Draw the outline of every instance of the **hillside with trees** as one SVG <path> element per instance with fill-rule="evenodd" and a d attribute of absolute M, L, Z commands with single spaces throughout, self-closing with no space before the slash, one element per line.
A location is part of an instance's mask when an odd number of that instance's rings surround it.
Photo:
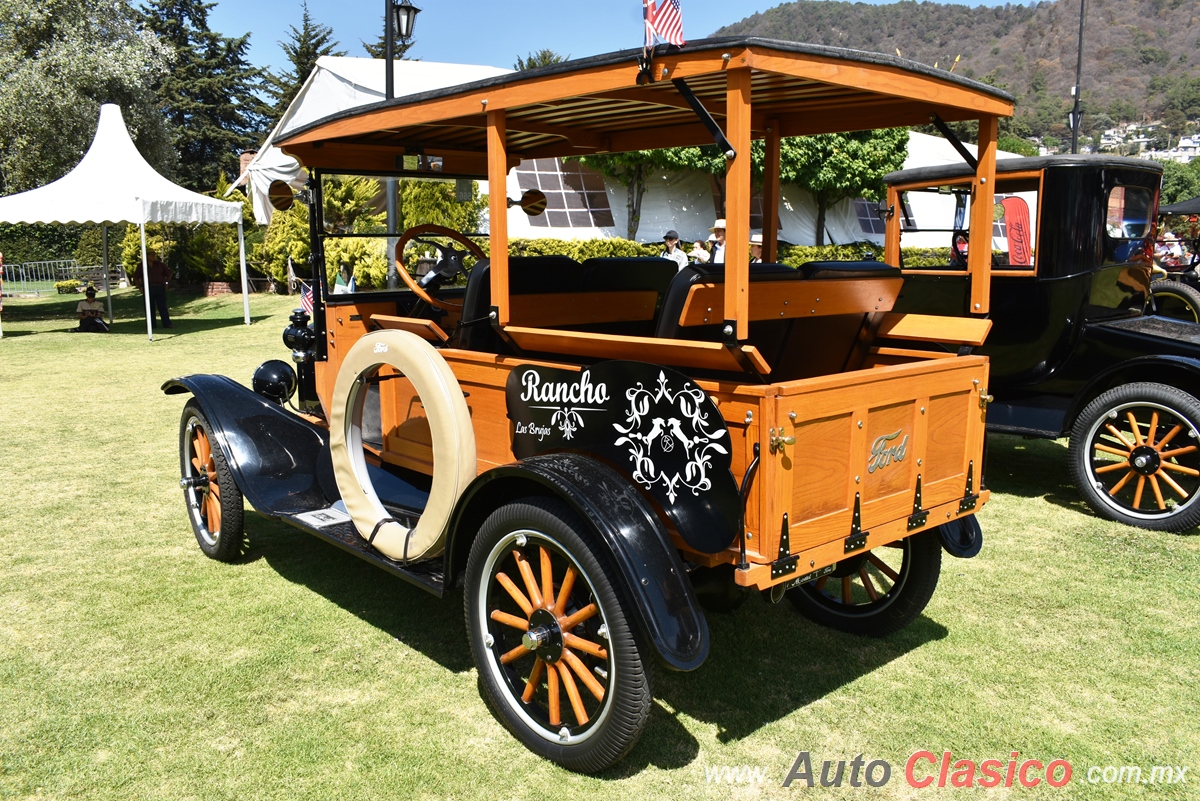
<path fill-rule="evenodd" d="M 915 1 L 876 5 L 828 0 L 798 0 L 749 17 L 717 31 L 713 35 L 751 35 L 859 49 L 895 55 L 947 69 L 961 56 L 954 72 L 1005 88 L 1018 98 L 1017 114 L 1009 130 L 1021 136 L 1068 137 L 1067 119 L 1075 76 L 1080 0 L 1062 0 L 989 8 Z M 1095 134 L 1118 123 L 1160 119 L 1174 136 L 1196 128 L 1187 124 L 1200 118 L 1200 4 L 1193 0 L 1088 0 L 1084 40 L 1083 78 L 1084 134 Z"/>

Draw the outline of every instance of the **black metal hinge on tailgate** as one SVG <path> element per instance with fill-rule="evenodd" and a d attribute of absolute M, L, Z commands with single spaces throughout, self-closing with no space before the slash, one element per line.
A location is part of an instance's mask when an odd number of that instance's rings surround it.
<path fill-rule="evenodd" d="M 778 558 L 771 565 L 771 578 L 775 579 L 796 572 L 799 557 L 790 553 L 789 521 L 788 514 L 784 513 L 782 520 L 782 526 L 779 543 Z"/>
<path fill-rule="evenodd" d="M 960 502 L 958 510 L 961 513 L 975 509 L 979 496 L 974 491 L 973 460 L 969 462 L 964 495 Z"/>
<path fill-rule="evenodd" d="M 921 527 L 926 524 L 929 512 L 922 509 L 922 479 L 921 474 L 918 474 L 916 484 L 912 514 L 908 517 L 907 528 L 910 531 Z"/>
<path fill-rule="evenodd" d="M 860 493 L 856 493 L 851 528 L 851 535 L 844 540 L 844 553 L 848 554 L 861 549 L 865 546 L 869 532 L 861 530 L 861 502 Z"/>

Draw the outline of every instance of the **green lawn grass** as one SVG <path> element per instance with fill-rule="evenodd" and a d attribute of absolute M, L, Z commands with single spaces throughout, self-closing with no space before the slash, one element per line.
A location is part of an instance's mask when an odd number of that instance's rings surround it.
<path fill-rule="evenodd" d="M 980 516 L 987 541 L 974 560 L 945 559 L 939 590 L 923 616 L 898 636 L 875 642 L 827 631 L 755 596 L 732 615 L 711 615 L 712 653 L 694 674 L 658 673 L 655 706 L 644 738 L 625 761 L 599 777 L 575 776 L 529 754 L 491 717 L 479 695 L 462 624 L 461 593 L 439 600 L 288 526 L 248 512 L 249 553 L 235 566 L 207 560 L 194 542 L 178 485 L 178 428 L 183 399 L 158 390 L 169 377 L 196 372 L 224 373 L 247 384 L 255 365 L 287 354 L 279 337 L 295 299 L 263 295 L 250 299 L 254 325 L 243 326 L 241 298 L 173 299 L 175 327 L 147 343 L 138 293 L 120 293 L 113 335 L 68 334 L 76 297 L 5 301 L 0 358 L 0 797 L 114 799 L 605 799 L 869 797 L 1195 798 L 1200 776 L 1196 631 L 1200 538 L 1139 531 L 1099 520 L 1082 507 L 1068 481 L 1065 444 L 1000 437 L 991 440 L 987 480 L 995 494 Z M 922 749 L 966 759 L 1068 759 L 1075 778 L 1063 789 L 913 790 L 902 779 L 907 755 Z M 884 759 L 892 766 L 892 780 L 880 789 L 780 787 L 800 750 L 822 759 Z M 1085 781 L 1089 766 L 1189 765 L 1189 784 L 1126 787 Z M 764 784 L 706 782 L 706 767 L 765 767 Z"/>

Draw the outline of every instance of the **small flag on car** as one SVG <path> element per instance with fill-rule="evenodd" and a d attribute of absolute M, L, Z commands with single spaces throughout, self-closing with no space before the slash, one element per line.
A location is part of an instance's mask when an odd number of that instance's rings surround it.
<path fill-rule="evenodd" d="M 646 23 L 648 27 L 648 32 L 652 32 L 659 38 L 675 46 L 683 46 L 684 42 L 680 0 L 662 0 L 656 10 L 650 0 L 646 14 Z"/>
<path fill-rule="evenodd" d="M 314 301 L 312 289 L 308 284 L 301 282 L 301 308 L 307 313 L 311 315 L 314 307 Z"/>

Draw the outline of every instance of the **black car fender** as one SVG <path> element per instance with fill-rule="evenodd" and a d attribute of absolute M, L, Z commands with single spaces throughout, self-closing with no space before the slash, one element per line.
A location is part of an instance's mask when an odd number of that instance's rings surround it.
<path fill-rule="evenodd" d="M 533 457 L 482 473 L 463 493 L 451 522 L 444 566 L 447 584 L 464 568 L 473 538 L 488 515 L 509 500 L 531 495 L 549 495 L 562 499 L 592 528 L 598 542 L 610 553 L 638 613 L 635 618 L 665 667 L 680 671 L 694 670 L 705 661 L 709 648 L 708 627 L 676 549 L 656 513 L 628 479 L 609 466 L 581 454 L 555 453 Z"/>
<path fill-rule="evenodd" d="M 1174 387 L 1193 394 L 1200 390 L 1200 358 L 1165 354 L 1140 356 L 1113 364 L 1096 374 L 1075 394 L 1064 418 L 1064 433 L 1068 433 L 1082 409 L 1097 396 L 1117 383 L 1127 383 L 1138 381 L 1158 383 Z"/>
<path fill-rule="evenodd" d="M 169 380 L 162 385 L 162 391 L 169 395 L 191 393 L 197 400 L 212 430 L 210 434 L 222 453 L 238 488 L 256 510 L 275 517 L 326 507 L 331 500 L 318 477 L 319 466 L 329 464 L 328 436 L 325 431 L 227 377 L 216 375 L 192 375 Z"/>

